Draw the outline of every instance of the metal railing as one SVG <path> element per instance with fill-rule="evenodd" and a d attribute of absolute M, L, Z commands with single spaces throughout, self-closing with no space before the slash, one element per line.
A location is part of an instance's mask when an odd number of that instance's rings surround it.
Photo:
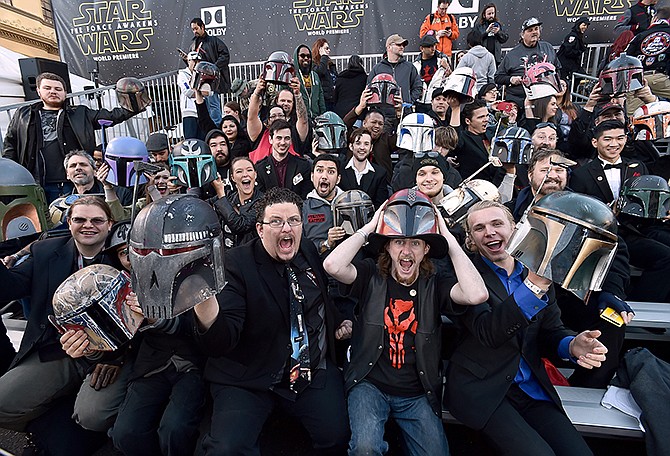
<path fill-rule="evenodd" d="M 143 141 L 153 132 L 166 132 L 173 143 L 181 138 L 183 134 L 179 101 L 179 90 L 177 86 L 177 70 L 142 79 L 153 101 L 152 106 L 142 113 L 125 122 L 108 128 L 108 138 L 119 136 L 133 136 Z M 73 105 L 85 105 L 93 109 L 112 109 L 118 106 L 113 86 L 105 86 L 68 95 L 69 103 Z M 256 61 L 230 64 L 231 80 L 238 78 L 250 81 L 258 78 L 263 70 L 264 61 Z M 583 63 L 587 73 L 592 76 L 596 76 L 599 63 L 610 44 L 594 44 L 588 46 L 588 52 L 583 55 Z M 0 147 L 10 121 L 16 109 L 38 101 L 27 102 L 0 107 Z M 382 54 L 369 54 L 360 56 L 367 73 L 383 58 Z M 334 56 L 332 58 L 339 73 L 346 69 L 349 56 Z M 409 61 L 415 60 L 419 52 L 408 53 L 404 54 Z M 224 103 L 233 99 L 233 95 L 226 94 L 221 97 Z M 102 137 L 98 131 L 97 136 L 99 143 Z M 504 48 L 504 54 L 511 48 Z"/>

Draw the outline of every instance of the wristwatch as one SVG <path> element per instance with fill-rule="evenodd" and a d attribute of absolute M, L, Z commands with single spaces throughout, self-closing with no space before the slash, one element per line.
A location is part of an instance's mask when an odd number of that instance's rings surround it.
<path fill-rule="evenodd" d="M 320 253 L 324 253 L 325 251 L 330 250 L 331 246 L 329 244 L 327 238 L 320 243 Z"/>

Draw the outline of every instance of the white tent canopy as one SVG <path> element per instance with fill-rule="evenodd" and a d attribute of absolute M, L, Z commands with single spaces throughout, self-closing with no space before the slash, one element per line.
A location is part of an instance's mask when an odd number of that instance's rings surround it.
<path fill-rule="evenodd" d="M 0 46 L 0 66 L 3 70 L 0 73 L 0 107 L 17 103 L 21 103 L 25 101 L 21 75 L 19 64 L 19 59 L 26 58 L 26 56 Z M 71 87 L 73 92 L 83 91 L 85 86 L 92 86 L 94 82 L 71 73 L 70 78 Z"/>

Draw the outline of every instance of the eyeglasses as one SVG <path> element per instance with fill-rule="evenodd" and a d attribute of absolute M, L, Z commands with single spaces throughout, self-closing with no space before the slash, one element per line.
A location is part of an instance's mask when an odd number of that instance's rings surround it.
<path fill-rule="evenodd" d="M 404 48 L 406 45 L 403 43 L 392 43 L 396 46 Z"/>
<path fill-rule="evenodd" d="M 414 154 L 414 158 L 420 159 L 426 157 L 432 158 L 436 158 L 440 155 L 439 152 L 434 151 L 430 151 L 428 152 L 415 152 Z"/>
<path fill-rule="evenodd" d="M 267 225 L 274 229 L 282 229 L 287 222 L 290 227 L 296 227 L 302 224 L 302 218 L 295 216 L 285 220 L 278 218 L 272 219 L 268 221 L 263 221 L 259 223 Z"/>
<path fill-rule="evenodd" d="M 101 226 L 108 222 L 108 219 L 96 217 L 96 218 L 73 217 L 70 217 L 70 222 L 73 224 L 78 225 L 82 225 L 86 223 L 87 222 L 89 222 L 96 226 Z"/>
<path fill-rule="evenodd" d="M 311 55 L 309 54 L 299 54 L 299 57 L 304 59 L 305 58 L 311 58 Z"/>
<path fill-rule="evenodd" d="M 542 123 L 538 123 L 535 130 L 543 128 L 548 127 L 552 128 L 554 131 L 558 131 L 556 124 L 549 122 L 540 122 Z"/>

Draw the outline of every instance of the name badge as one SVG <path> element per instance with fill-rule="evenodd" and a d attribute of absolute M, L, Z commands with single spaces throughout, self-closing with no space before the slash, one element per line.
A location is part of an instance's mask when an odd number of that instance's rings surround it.
<path fill-rule="evenodd" d="M 292 181 L 293 185 L 297 185 L 304 180 L 302 174 L 298 174 L 294 176 Z"/>

